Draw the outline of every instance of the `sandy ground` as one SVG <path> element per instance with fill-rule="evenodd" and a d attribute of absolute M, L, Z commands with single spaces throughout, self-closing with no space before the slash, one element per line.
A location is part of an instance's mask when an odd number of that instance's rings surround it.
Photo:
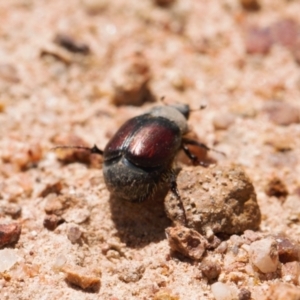
<path fill-rule="evenodd" d="M 244 267 L 252 265 L 246 256 L 243 267 L 233 264 L 239 255 L 231 249 L 239 236 L 226 237 L 229 248 L 219 255 L 212 251 L 207 254 L 217 260 L 221 267 L 221 274 L 211 282 L 203 274 L 199 262 L 172 254 L 164 231 L 171 223 L 164 211 L 163 199 L 139 204 L 123 203 L 111 198 L 104 182 L 101 167 L 101 158 L 82 155 L 73 162 L 73 156 L 49 150 L 57 144 L 82 144 L 90 146 L 96 143 L 101 150 L 125 120 L 145 112 L 163 97 L 167 103 L 185 102 L 195 109 L 206 103 L 206 110 L 193 112 L 189 120 L 190 128 L 200 141 L 226 154 L 226 156 L 211 152 L 210 157 L 220 165 L 233 163 L 242 165 L 254 186 L 262 216 L 260 228 L 256 234 L 262 237 L 284 235 L 296 245 L 300 243 L 300 160 L 300 101 L 299 28 L 297 22 L 300 12 L 300 1 L 261 0 L 259 10 L 243 8 L 238 0 L 217 1 L 177 0 L 161 6 L 154 1 L 114 0 L 51 1 L 25 0 L 1 1 L 0 8 L 0 224 L 18 224 L 23 228 L 19 240 L 1 248 L 12 250 L 16 260 L 10 268 L 3 268 L 0 275 L 1 299 L 182 299 L 215 299 L 210 284 L 218 281 L 224 283 L 231 296 L 217 299 L 266 299 L 271 292 L 270 299 L 299 299 L 300 268 L 298 255 L 293 274 L 283 273 L 285 261 L 279 261 L 278 272 L 262 276 L 258 271 Z M 65 280 L 66 275 L 72 273 L 65 266 L 82 268 L 87 274 L 87 282 L 100 279 L 101 285 L 93 290 L 84 290 Z M 69 49 L 61 42 L 67 36 L 77 43 L 75 49 Z M 58 194 L 63 199 L 58 208 L 51 207 Z M 181 161 L 182 170 L 192 168 Z M 250 297 L 243 289 L 252 292 Z"/>

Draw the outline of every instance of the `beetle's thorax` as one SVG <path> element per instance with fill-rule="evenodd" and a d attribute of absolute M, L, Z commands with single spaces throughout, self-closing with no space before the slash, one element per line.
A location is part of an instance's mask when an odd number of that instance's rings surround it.
<path fill-rule="evenodd" d="M 177 109 L 173 107 L 169 106 L 159 106 L 152 108 L 149 112 L 150 115 L 154 117 L 162 117 L 167 119 L 173 122 L 177 125 L 180 130 L 181 134 L 182 135 L 186 134 L 188 130 L 187 120 L 183 114 Z"/>

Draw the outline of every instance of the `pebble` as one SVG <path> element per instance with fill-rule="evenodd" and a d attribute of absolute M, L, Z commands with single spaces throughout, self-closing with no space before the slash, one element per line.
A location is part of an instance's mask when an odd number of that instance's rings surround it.
<path fill-rule="evenodd" d="M 211 290 L 215 298 L 215 300 L 230 300 L 234 299 L 231 291 L 230 287 L 224 283 L 218 282 L 215 283 L 211 285 Z"/>
<path fill-rule="evenodd" d="M 255 241 L 260 239 L 261 237 L 261 235 L 259 233 L 252 230 L 246 230 L 244 233 L 244 240 L 245 238 L 247 245 L 249 242 L 249 244 Z"/>
<path fill-rule="evenodd" d="M 17 242 L 20 236 L 21 232 L 21 225 L 18 223 L 10 223 L 8 224 L 0 224 L 0 247 L 11 244 Z"/>
<path fill-rule="evenodd" d="M 112 81 L 113 93 L 112 100 L 113 104 L 118 105 L 131 105 L 140 106 L 145 102 L 151 100 L 151 94 L 149 88 L 149 82 L 151 78 L 149 65 L 147 60 L 141 53 L 137 52 L 130 55 L 124 58 L 112 71 Z"/>
<path fill-rule="evenodd" d="M 286 47 L 290 48 L 293 47 L 297 47 L 297 41 L 299 41 L 299 28 L 300 30 L 299 24 L 297 24 L 294 20 L 290 19 L 284 19 L 278 21 L 271 25 L 271 30 L 272 38 L 274 42 Z"/>
<path fill-rule="evenodd" d="M 13 249 L 4 249 L 0 250 L 0 273 L 3 272 L 7 271 L 15 265 L 19 259 L 19 258 L 15 250 Z"/>
<path fill-rule="evenodd" d="M 104 10 L 108 7 L 110 1 L 108 0 L 82 0 L 83 7 L 86 9 L 88 13 L 92 14 L 96 14 Z"/>
<path fill-rule="evenodd" d="M 79 53 L 85 55 L 90 54 L 90 49 L 88 45 L 80 41 L 76 40 L 71 36 L 67 34 L 63 34 L 59 33 L 61 34 L 57 34 L 54 39 L 54 43 L 64 48 L 70 52 L 75 53 Z"/>
<path fill-rule="evenodd" d="M 261 218 L 260 210 L 258 205 L 254 188 L 252 183 L 245 173 L 242 167 L 238 165 L 220 165 L 204 169 L 203 167 L 185 167 L 179 174 L 177 178 L 178 189 L 181 196 L 181 201 L 185 211 L 187 226 L 199 232 L 207 237 L 217 233 L 231 234 L 238 234 L 243 232 L 248 229 L 256 230 L 259 226 Z M 175 223 L 183 223 L 177 218 L 182 214 L 182 210 L 178 205 L 177 198 L 170 192 L 165 199 L 165 209 L 168 217 Z"/>
<path fill-rule="evenodd" d="M 85 222 L 90 216 L 90 211 L 87 204 L 86 200 L 78 196 L 74 195 L 61 195 L 57 196 L 51 193 L 46 199 L 45 207 L 44 208 L 46 213 L 50 215 L 53 214 L 61 217 L 67 222 L 72 222 L 78 224 Z"/>
<path fill-rule="evenodd" d="M 72 223 L 80 224 L 86 222 L 89 218 L 91 213 L 89 209 L 87 208 L 73 208 L 66 211 L 63 216 L 64 220 L 69 223 L 74 222 Z"/>
<path fill-rule="evenodd" d="M 256 0 L 240 0 L 240 3 L 242 7 L 246 10 L 251 11 L 256 11 L 260 10 L 261 6 L 259 2 Z"/>
<path fill-rule="evenodd" d="M 142 277 L 145 271 L 145 267 L 144 264 L 138 262 L 132 261 L 127 261 L 123 263 L 118 267 L 118 278 L 126 283 L 135 282 L 139 281 Z"/>
<path fill-rule="evenodd" d="M 62 270 L 65 274 L 65 280 L 70 283 L 75 285 L 85 290 L 90 290 L 94 292 L 97 292 L 100 288 L 100 275 L 98 271 L 96 275 L 96 272 L 89 269 L 78 266 L 75 266 L 67 265 L 62 267 Z"/>
<path fill-rule="evenodd" d="M 3 214 L 11 216 L 14 219 L 16 219 L 20 217 L 22 210 L 22 208 L 18 205 L 14 203 L 6 203 L 0 206 L 0 214 Z"/>
<path fill-rule="evenodd" d="M 251 300 L 251 292 L 248 290 L 244 288 L 242 288 L 239 293 L 238 296 L 238 300 Z"/>
<path fill-rule="evenodd" d="M 2 79 L 8 82 L 13 83 L 19 83 L 20 81 L 18 71 L 14 65 L 6 63 L 0 63 L 0 79 Z"/>
<path fill-rule="evenodd" d="M 172 252 L 178 252 L 184 255 L 193 259 L 198 260 L 202 257 L 205 251 L 208 244 L 207 240 L 200 234 L 196 231 L 192 229 L 187 228 L 179 225 L 175 227 L 170 227 L 166 229 L 166 233 L 168 241 L 170 247 Z"/>
<path fill-rule="evenodd" d="M 263 110 L 267 115 L 271 122 L 272 122 L 277 125 L 283 126 L 287 126 L 295 123 L 299 123 L 300 121 L 300 109 L 297 107 L 288 103 L 280 101 L 270 101 L 264 106 Z"/>
<path fill-rule="evenodd" d="M 281 274 L 283 279 L 288 282 L 292 283 L 296 285 L 300 283 L 300 263 L 295 261 L 291 262 L 289 262 L 285 264 L 282 265 Z"/>
<path fill-rule="evenodd" d="M 258 268 L 262 273 L 268 273 L 275 272 L 277 269 L 279 262 L 279 257 L 278 252 L 277 245 L 276 241 L 272 238 L 267 238 L 257 241 L 253 242 L 250 246 L 250 260 L 254 266 Z"/>
<path fill-rule="evenodd" d="M 226 253 L 227 249 L 228 249 L 228 245 L 226 241 L 223 241 L 215 250 L 216 254 L 217 253 L 223 254 Z"/>
<path fill-rule="evenodd" d="M 153 300 L 179 300 L 181 299 L 177 296 L 173 295 L 172 294 L 170 291 L 166 290 L 161 290 L 159 291 L 154 295 Z"/>
<path fill-rule="evenodd" d="M 200 269 L 203 275 L 204 276 L 210 281 L 216 279 L 220 275 L 221 271 L 221 267 L 219 263 L 211 260 L 209 259 L 205 259 L 201 262 L 200 267 Z"/>
<path fill-rule="evenodd" d="M 296 287 L 292 285 L 285 283 L 276 283 L 272 285 L 271 286 L 264 300 L 299 300 L 300 298 L 300 291 L 299 287 Z"/>
<path fill-rule="evenodd" d="M 64 221 L 61 217 L 54 214 L 49 214 L 51 215 L 46 215 L 43 222 L 43 226 L 49 230 L 53 231 L 54 230 L 56 229 L 58 225 L 62 223 Z"/>
<path fill-rule="evenodd" d="M 159 6 L 163 7 L 167 7 L 175 3 L 176 0 L 153 0 L 154 3 Z"/>
<path fill-rule="evenodd" d="M 278 44 L 290 50 L 296 62 L 299 63 L 299 43 L 300 39 L 299 32 L 300 27 L 298 23 L 292 19 L 283 19 L 271 24 L 267 27 L 262 28 L 255 26 L 248 28 L 246 32 L 245 45 L 247 53 L 252 54 L 267 54 L 270 50 L 273 44 Z M 242 0 L 241 1 L 249 2 L 252 0 Z"/>
<path fill-rule="evenodd" d="M 38 196 L 41 197 L 45 198 L 46 197 L 50 194 L 60 194 L 61 191 L 63 187 L 61 182 L 57 181 L 57 182 L 47 184 L 44 188 L 40 191 Z"/>
<path fill-rule="evenodd" d="M 62 215 L 64 211 L 68 208 L 73 201 L 72 198 L 64 195 L 58 196 L 58 197 L 53 194 L 51 194 L 47 197 L 44 209 L 47 214 L 54 214 L 58 216 Z"/>
<path fill-rule="evenodd" d="M 271 48 L 273 43 L 271 35 L 271 32 L 269 28 L 259 28 L 255 26 L 256 27 L 251 27 L 247 29 L 245 36 L 245 44 L 246 52 L 249 54 L 260 54 L 265 55 L 269 52 Z"/>
<path fill-rule="evenodd" d="M 273 196 L 283 201 L 288 195 L 288 191 L 286 185 L 282 181 L 281 179 L 277 177 L 274 177 L 270 179 L 266 186 L 265 191 L 267 195 L 271 197 Z"/>
<path fill-rule="evenodd" d="M 72 227 L 68 228 L 67 235 L 68 239 L 70 240 L 72 244 L 74 244 L 80 241 L 80 240 L 82 236 L 82 232 L 78 226 L 70 226 Z"/>
<path fill-rule="evenodd" d="M 216 131 L 217 130 L 225 130 L 229 128 L 234 122 L 235 119 L 233 114 L 229 113 L 223 113 L 215 116 L 213 120 L 213 125 Z"/>
<path fill-rule="evenodd" d="M 287 237 L 281 236 L 275 236 L 275 237 L 278 247 L 279 260 L 284 263 L 289 262 L 296 261 L 300 261 L 300 245 L 293 242 L 289 239 Z"/>

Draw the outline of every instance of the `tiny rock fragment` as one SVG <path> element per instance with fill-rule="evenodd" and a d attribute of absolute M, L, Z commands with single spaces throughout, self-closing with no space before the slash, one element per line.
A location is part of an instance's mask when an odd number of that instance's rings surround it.
<path fill-rule="evenodd" d="M 153 0 L 154 3 L 159 6 L 163 7 L 167 7 L 175 3 L 177 1 L 175 0 Z"/>
<path fill-rule="evenodd" d="M 60 217 L 54 214 L 50 214 L 52 215 L 46 215 L 43 222 L 43 226 L 49 230 L 51 230 L 51 231 L 56 229 L 58 225 L 62 223 L 63 221 L 64 220 Z"/>
<path fill-rule="evenodd" d="M 67 210 L 72 207 L 74 207 L 79 204 L 79 200 L 76 196 L 70 195 L 61 195 L 57 196 L 53 194 L 51 194 L 47 197 L 46 201 L 45 208 L 44 207 L 46 213 L 49 214 L 54 214 L 60 216 Z"/>
<path fill-rule="evenodd" d="M 263 299 L 266 300 L 299 300 L 300 298 L 300 291 L 299 287 L 285 283 L 276 283 L 270 287 L 267 296 Z"/>
<path fill-rule="evenodd" d="M 258 205 L 254 188 L 252 183 L 245 173 L 242 167 L 238 165 L 218 165 L 218 166 L 205 169 L 201 167 L 185 167 L 179 174 L 177 178 L 177 184 L 186 218 L 187 227 L 191 228 L 206 236 L 218 233 L 231 234 L 236 234 L 241 233 L 248 229 L 255 230 L 259 227 L 261 216 L 260 210 Z M 178 217 L 181 213 L 180 208 L 177 204 L 177 198 L 170 192 L 165 199 L 165 208 L 167 215 L 174 223 L 179 222 Z"/>
<path fill-rule="evenodd" d="M 229 128 L 234 122 L 234 115 L 229 113 L 219 113 L 214 117 L 213 122 L 214 128 L 217 130 L 225 130 Z"/>
<path fill-rule="evenodd" d="M 274 132 L 271 132 L 273 133 L 267 135 L 265 141 L 266 144 L 272 146 L 276 151 L 281 152 L 285 152 L 291 150 L 295 147 L 295 140 L 293 135 L 291 134 Z"/>
<path fill-rule="evenodd" d="M 252 27 L 247 29 L 245 36 L 245 44 L 246 52 L 250 54 L 259 54 L 266 55 L 270 50 L 272 46 L 273 42 L 270 29 L 268 28 L 264 28 Z"/>
<path fill-rule="evenodd" d="M 248 290 L 244 288 L 242 288 L 239 293 L 238 296 L 238 300 L 251 300 L 251 292 Z"/>
<path fill-rule="evenodd" d="M 68 198 L 65 198 L 67 197 L 63 195 L 59 196 L 55 196 L 54 194 L 50 194 L 47 198 L 44 210 L 48 214 L 62 215 L 63 211 L 68 207 L 69 207 L 68 202 Z"/>
<path fill-rule="evenodd" d="M 8 224 L 0 224 L 0 247 L 17 242 L 20 236 L 21 232 L 21 225 L 18 223 L 12 223 Z"/>
<path fill-rule="evenodd" d="M 279 236 L 275 237 L 278 247 L 279 260 L 284 263 L 289 262 L 296 261 L 300 261 L 300 245 L 283 236 Z"/>
<path fill-rule="evenodd" d="M 245 10 L 252 11 L 256 11 L 260 9 L 261 8 L 260 4 L 258 0 L 240 0 L 241 5 Z"/>
<path fill-rule="evenodd" d="M 67 263 L 67 259 L 64 255 L 61 255 L 57 256 L 55 260 L 53 265 L 53 269 L 57 272 L 57 271 L 61 271 L 66 263 Z"/>
<path fill-rule="evenodd" d="M 63 215 L 64 220 L 69 223 L 73 222 L 74 223 L 79 224 L 83 223 L 89 219 L 91 213 L 89 209 L 84 207 L 82 208 L 76 208 L 68 209 Z"/>
<path fill-rule="evenodd" d="M 0 205 L 0 214 L 3 213 L 3 214 L 11 216 L 14 219 L 16 219 L 20 217 L 22 209 L 20 206 L 14 203 L 7 203 L 3 205 Z"/>
<path fill-rule="evenodd" d="M 200 234 L 196 231 L 192 229 L 187 228 L 183 226 L 178 226 L 174 227 L 170 227 L 166 229 L 166 233 L 167 237 L 171 250 L 171 251 L 178 252 L 184 255 L 193 259 L 198 260 L 202 257 L 206 249 L 208 243 L 206 239 Z"/>
<path fill-rule="evenodd" d="M 11 64 L 5 63 L 0 63 L 0 79 L 4 80 L 11 83 L 18 83 L 20 82 L 20 78 L 19 77 L 18 72 L 15 66 Z"/>
<path fill-rule="evenodd" d="M 288 191 L 285 184 L 278 178 L 277 177 L 273 177 L 268 183 L 266 187 L 265 191 L 268 196 L 273 196 L 280 199 L 284 200 L 287 196 L 288 195 Z"/>
<path fill-rule="evenodd" d="M 179 300 L 181 299 L 177 296 L 171 295 L 173 294 L 169 291 L 164 290 L 160 291 L 159 291 L 154 295 L 153 300 Z"/>
<path fill-rule="evenodd" d="M 220 253 L 222 254 L 226 252 L 228 248 L 228 245 L 226 241 L 223 241 L 215 250 L 216 253 Z"/>
<path fill-rule="evenodd" d="M 295 21 L 291 19 L 284 19 L 278 21 L 271 25 L 271 32 L 273 40 L 276 43 L 286 47 L 291 48 L 297 45 L 297 41 L 299 41 L 299 37 L 300 29 L 299 24 Z"/>
<path fill-rule="evenodd" d="M 44 59 L 49 57 L 54 59 L 60 61 L 66 65 L 70 65 L 72 62 L 72 57 L 70 53 L 64 49 L 57 46 L 58 45 L 53 44 L 51 45 L 47 45 L 41 49 L 40 53 L 40 57 Z"/>
<path fill-rule="evenodd" d="M 67 265 L 62 267 L 62 270 L 65 274 L 65 280 L 70 283 L 75 285 L 85 290 L 90 290 L 96 292 L 100 289 L 100 274 L 95 274 L 95 271 L 93 271 L 87 268 L 85 268 L 78 266 L 73 266 Z"/>
<path fill-rule="evenodd" d="M 217 236 L 213 235 L 213 237 L 208 240 L 208 242 L 207 249 L 212 250 L 218 248 L 221 243 L 221 241 Z"/>
<path fill-rule="evenodd" d="M 93 15 L 101 12 L 107 8 L 110 2 L 110 0 L 83 0 L 81 1 L 85 9 L 88 13 L 93 14 Z"/>
<path fill-rule="evenodd" d="M 67 235 L 68 239 L 70 240 L 72 244 L 76 244 L 74 243 L 79 242 L 82 236 L 82 232 L 78 226 L 70 226 L 72 227 L 68 228 Z"/>
<path fill-rule="evenodd" d="M 53 183 L 49 184 L 46 185 L 44 189 L 40 192 L 39 197 L 43 197 L 43 198 L 53 193 L 54 194 L 60 194 L 61 191 L 63 186 L 62 187 L 62 183 L 58 181 L 58 182 Z"/>
<path fill-rule="evenodd" d="M 286 126 L 291 125 L 289 124 L 299 123 L 300 121 L 300 109 L 297 107 L 288 103 L 287 103 L 280 101 L 269 101 L 265 106 L 263 110 L 267 115 L 271 122 L 272 122 L 277 125 Z"/>
<path fill-rule="evenodd" d="M 21 170 L 25 170 L 37 164 L 42 158 L 43 154 L 43 150 L 40 144 L 41 143 L 36 142 L 36 143 L 33 142 L 29 144 L 21 143 L 11 143 L 11 145 L 5 149 L 4 150 L 4 160 L 13 164 L 17 169 Z"/>
<path fill-rule="evenodd" d="M 23 276 L 31 278 L 37 276 L 40 272 L 40 265 L 32 264 L 21 263 L 20 265 L 21 269 L 22 267 L 21 272 L 25 275 Z"/>
<path fill-rule="evenodd" d="M 279 262 L 279 257 L 278 252 L 277 245 L 276 241 L 272 238 L 267 238 L 254 242 L 250 245 L 250 260 L 254 266 L 258 268 L 262 273 L 268 273 L 275 272 L 277 269 Z"/>
<path fill-rule="evenodd" d="M 142 277 L 145 271 L 145 266 L 141 263 L 133 261 L 126 261 L 119 267 L 118 268 L 118 275 L 119 279 L 127 283 L 131 282 L 135 282 L 139 281 Z"/>
<path fill-rule="evenodd" d="M 200 265 L 200 269 L 202 273 L 209 281 L 218 278 L 221 272 L 221 267 L 219 263 L 208 259 L 206 259 L 202 261 Z"/>
<path fill-rule="evenodd" d="M 283 279 L 287 282 L 288 282 L 292 283 L 296 285 L 300 283 L 300 263 L 296 261 L 292 261 L 294 262 L 289 262 L 285 264 L 282 265 L 282 267 L 281 274 Z"/>
<path fill-rule="evenodd" d="M 232 293 L 231 289 L 230 288 L 227 284 L 219 282 L 217 282 L 211 285 L 211 290 L 216 300 L 230 300 L 234 299 Z"/>
<path fill-rule="evenodd" d="M 14 249 L 2 249 L 4 250 L 0 250 L 0 273 L 8 270 L 13 267 L 18 260 L 19 258 Z"/>
<path fill-rule="evenodd" d="M 75 53 L 79 53 L 85 55 L 89 54 L 90 53 L 90 49 L 88 45 L 75 39 L 69 35 L 65 34 L 57 34 L 54 39 L 54 42 L 58 45 L 62 47 L 71 52 Z"/>
<path fill-rule="evenodd" d="M 248 245 L 249 242 L 249 244 L 255 241 L 260 239 L 261 237 L 262 236 L 258 233 L 252 230 L 246 230 L 244 233 L 244 237 L 245 241 Z"/>
<path fill-rule="evenodd" d="M 116 105 L 134 105 L 138 106 L 143 104 L 145 102 L 151 100 L 151 93 L 149 89 L 149 82 L 151 77 L 150 73 L 150 69 L 148 63 L 146 59 L 140 52 L 132 54 L 126 58 L 115 67 L 112 72 L 112 77 L 113 95 L 112 102 Z"/>

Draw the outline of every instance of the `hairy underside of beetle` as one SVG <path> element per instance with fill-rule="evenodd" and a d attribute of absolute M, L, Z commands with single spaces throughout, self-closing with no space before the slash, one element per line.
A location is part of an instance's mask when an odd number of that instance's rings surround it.
<path fill-rule="evenodd" d="M 167 167 L 151 168 L 143 168 L 137 167 L 129 162 L 126 158 L 122 157 L 104 164 L 103 169 L 105 181 L 110 192 L 117 198 L 133 202 L 142 202 L 156 194 L 157 192 L 169 189 L 171 185 L 172 180 L 175 180 L 176 176 L 171 166 Z M 128 167 L 130 167 L 130 172 L 128 172 Z"/>

